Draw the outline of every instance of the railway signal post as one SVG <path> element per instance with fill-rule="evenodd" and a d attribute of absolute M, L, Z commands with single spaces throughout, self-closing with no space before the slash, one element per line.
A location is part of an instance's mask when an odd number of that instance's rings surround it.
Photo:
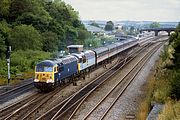
<path fill-rule="evenodd" d="M 11 46 L 8 46 L 7 49 L 6 53 L 6 57 L 8 69 L 8 85 L 10 82 L 10 58 Z"/>

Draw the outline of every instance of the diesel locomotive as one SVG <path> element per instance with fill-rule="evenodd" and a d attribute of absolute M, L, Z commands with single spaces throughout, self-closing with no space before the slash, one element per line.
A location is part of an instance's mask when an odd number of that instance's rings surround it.
<path fill-rule="evenodd" d="M 52 90 L 62 83 L 67 79 L 69 80 L 73 80 L 74 78 L 78 78 L 82 75 L 101 63 L 103 63 L 103 62 L 128 49 L 130 49 L 138 45 L 138 40 L 134 38 L 133 38 L 126 40 L 101 47 L 90 50 L 78 52 L 79 53 L 73 53 L 62 58 L 60 58 L 45 60 L 39 63 L 35 66 L 35 75 L 34 84 L 36 88 L 41 90 L 42 91 Z"/>

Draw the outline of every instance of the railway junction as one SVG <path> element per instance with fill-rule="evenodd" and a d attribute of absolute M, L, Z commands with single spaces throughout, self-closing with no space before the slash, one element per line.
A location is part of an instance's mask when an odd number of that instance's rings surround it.
<path fill-rule="evenodd" d="M 65 83 L 65 84 L 58 87 L 53 91 L 47 93 L 41 92 L 34 87 L 32 82 L 28 82 L 22 85 L 5 92 L 1 92 L 0 97 L 1 106 L 0 109 L 0 119 L 7 120 L 33 120 L 35 119 L 42 120 L 92 120 L 127 119 L 136 119 L 137 106 L 141 101 L 143 94 L 143 89 L 146 84 L 148 75 L 153 67 L 164 46 L 167 42 L 169 36 L 154 36 L 145 40 L 139 40 L 139 45 L 132 49 L 125 51 L 120 55 L 117 55 L 113 60 L 113 61 L 106 64 L 106 68 L 104 65 L 99 66 L 92 71 L 87 74 L 85 79 L 80 79 L 77 81 L 75 86 L 70 82 Z M 32 81 L 32 79 L 28 80 Z"/>

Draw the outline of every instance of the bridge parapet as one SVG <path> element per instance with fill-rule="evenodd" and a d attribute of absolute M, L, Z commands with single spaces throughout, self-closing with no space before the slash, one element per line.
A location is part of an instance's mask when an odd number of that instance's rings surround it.
<path fill-rule="evenodd" d="M 176 28 L 148 28 L 146 29 L 141 29 L 140 32 L 141 33 L 144 31 L 149 31 L 147 32 L 154 31 L 155 32 L 155 36 L 158 36 L 158 33 L 161 31 L 165 31 L 169 34 L 167 35 L 170 36 L 170 34 L 173 30 L 174 32 Z"/>

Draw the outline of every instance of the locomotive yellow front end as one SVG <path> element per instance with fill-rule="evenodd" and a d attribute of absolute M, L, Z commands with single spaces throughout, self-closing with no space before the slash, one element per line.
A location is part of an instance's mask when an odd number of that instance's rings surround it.
<path fill-rule="evenodd" d="M 52 90 L 54 87 L 54 72 L 56 72 L 56 66 L 53 65 L 55 64 L 50 64 L 50 63 L 46 61 L 47 62 L 42 62 L 36 65 L 35 70 L 35 76 L 34 83 L 35 87 L 41 90 L 41 91 L 45 91 Z"/>

